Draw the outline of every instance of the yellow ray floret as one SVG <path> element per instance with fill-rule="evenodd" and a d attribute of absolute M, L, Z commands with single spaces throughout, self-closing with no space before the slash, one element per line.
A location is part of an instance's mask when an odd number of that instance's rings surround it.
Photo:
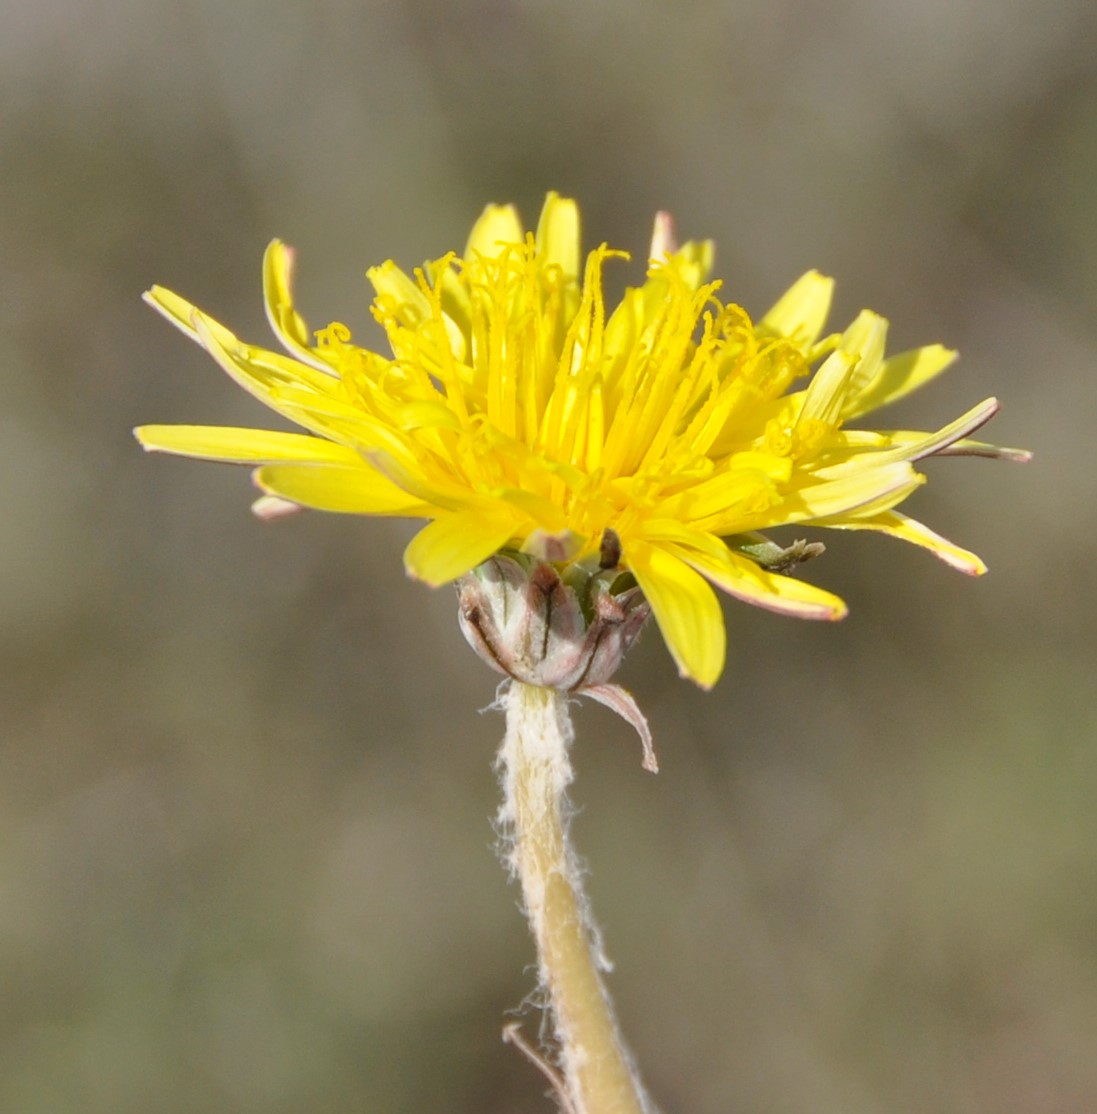
<path fill-rule="evenodd" d="M 907 394 L 943 371 L 956 355 L 938 344 L 887 357 L 887 320 L 864 310 L 844 332 L 824 335 L 834 281 L 813 271 L 800 278 L 756 323 L 711 280 L 712 244 L 675 245 L 669 217 L 659 215 L 645 281 L 608 308 L 603 293 L 603 268 L 624 255 L 603 245 L 582 257 L 577 204 L 550 193 L 535 232 L 525 232 L 513 206 L 490 205 L 475 225 L 462 255 L 451 253 L 408 274 L 390 261 L 367 271 L 375 292 L 371 312 L 388 337 L 389 355 L 359 347 L 340 322 L 312 332 L 292 303 L 293 252 L 276 240 L 264 259 L 263 282 L 268 318 L 287 355 L 248 345 L 180 296 L 156 286 L 145 295 L 150 304 L 207 351 L 236 382 L 307 433 L 200 426 L 142 426 L 136 434 L 147 449 L 253 466 L 267 516 L 291 505 L 345 513 L 429 519 L 406 549 L 407 570 L 432 585 L 452 581 L 503 549 L 524 549 L 553 561 L 597 563 L 608 530 L 620 541 L 620 567 L 640 585 L 681 673 L 708 687 L 723 670 L 726 638 L 716 589 L 753 604 L 805 618 L 838 619 L 845 603 L 760 558 L 756 532 L 794 523 L 883 532 L 924 547 L 966 573 L 985 571 L 977 558 L 894 509 L 925 480 L 912 465 L 927 455 L 950 454 L 1025 456 L 968 439 L 998 408 L 990 399 L 936 432 L 850 430 L 843 423 Z"/>

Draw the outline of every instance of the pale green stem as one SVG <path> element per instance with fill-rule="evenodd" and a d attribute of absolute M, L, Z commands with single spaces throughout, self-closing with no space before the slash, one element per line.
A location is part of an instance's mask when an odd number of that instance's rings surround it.
<path fill-rule="evenodd" d="M 652 1108 L 621 1040 L 599 968 L 603 963 L 581 884 L 581 873 L 568 840 L 569 803 L 565 792 L 573 776 L 567 750 L 573 737 L 565 694 L 512 681 L 506 695 L 506 734 L 499 757 L 505 800 L 499 816 L 509 840 L 507 851 L 509 864 L 520 881 L 526 910 L 537 949 L 541 986 L 548 995 L 568 1100 L 577 1114 L 651 1114 Z"/>

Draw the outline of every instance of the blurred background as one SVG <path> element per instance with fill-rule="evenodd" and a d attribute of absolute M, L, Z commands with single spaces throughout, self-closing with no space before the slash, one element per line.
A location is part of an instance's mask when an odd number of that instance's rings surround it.
<path fill-rule="evenodd" d="M 365 266 L 392 257 L 407 267 L 460 246 L 485 202 L 514 200 L 532 223 L 548 188 L 580 198 L 589 246 L 605 240 L 640 255 L 619 277 L 638 282 L 653 211 L 672 209 L 684 237 L 715 238 L 726 295 L 759 312 L 809 266 L 839 276 L 835 325 L 867 304 L 892 318 L 892 350 L 939 340 L 962 350 L 960 365 L 878 424 L 931 428 L 993 393 L 1006 404 L 989 437 L 1037 452 L 1027 468 L 967 459 L 936 461 L 912 512 L 987 559 L 992 575 L 974 582 L 887 538 L 836 535 L 808 575 L 850 601 L 844 625 L 813 625 L 730 605 L 728 673 L 709 695 L 679 680 L 658 635 L 649 633 L 623 671 L 654 727 L 663 772 L 645 775 L 631 730 L 596 704 L 577 709 L 577 834 L 611 957 L 621 1022 L 666 1114 L 1076 1113 L 1097 1110 L 1097 734 L 1093 423 L 1097 401 L 1097 8 L 1083 0 L 760 2 L 284 2 L 3 0 L 0 48 L 0 870 L 0 1110 L 21 1114 L 549 1113 L 543 1080 L 499 1035 L 534 984 L 526 927 L 492 848 L 499 714 L 487 711 L 496 683 L 459 637 L 453 593 L 407 582 L 399 558 L 412 526 L 316 514 L 268 525 L 252 518 L 247 472 L 141 454 L 129 432 L 139 422 L 270 424 L 270 416 L 138 300 L 153 281 L 179 290 L 253 342 L 269 343 L 259 295 L 261 251 L 276 234 L 299 248 L 299 301 L 312 324 L 368 325 Z"/>

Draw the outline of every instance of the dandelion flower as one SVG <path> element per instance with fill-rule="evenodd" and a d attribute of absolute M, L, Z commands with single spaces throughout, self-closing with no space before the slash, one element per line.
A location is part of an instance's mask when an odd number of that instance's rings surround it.
<path fill-rule="evenodd" d="M 513 207 L 491 205 L 475 224 L 463 255 L 448 254 L 408 274 L 389 261 L 366 272 L 374 288 L 373 315 L 386 333 L 391 356 L 363 348 L 339 321 L 312 333 L 292 304 L 292 251 L 276 240 L 265 253 L 264 285 L 268 319 L 288 355 L 248 345 L 178 295 L 154 286 L 146 300 L 211 354 L 233 379 L 305 433 L 205 426 L 142 426 L 135 433 L 147 449 L 255 466 L 256 513 L 269 518 L 298 509 L 427 519 L 404 553 L 408 573 L 433 585 L 457 581 L 461 630 L 482 659 L 512 679 L 501 696 L 508 724 L 497 762 L 505 800 L 498 817 L 504 859 L 518 879 L 537 952 L 540 990 L 552 1020 L 554 1046 L 538 1054 L 509 1025 L 506 1032 L 548 1076 L 565 1110 L 647 1114 L 654 1109 L 619 1033 L 602 972 L 607 966 L 569 839 L 569 693 L 586 693 L 626 717 L 642 735 L 645 767 L 657 768 L 647 724 L 629 693 L 608 681 L 649 615 L 653 614 L 680 672 L 709 688 L 724 669 L 726 638 L 717 592 L 804 619 L 839 619 L 847 609 L 838 597 L 788 574 L 823 548 L 818 542 L 778 545 L 765 532 L 785 525 L 878 531 L 924 547 L 963 572 L 981 574 L 983 562 L 897 509 L 923 481 L 916 462 L 943 453 L 1027 458 L 970 438 L 999 408 L 990 398 L 936 432 L 863 430 L 846 425 L 930 381 L 956 354 L 936 344 L 887 357 L 887 320 L 866 309 L 842 333 L 824 333 L 834 283 L 814 271 L 803 276 L 759 319 L 720 297 L 709 243 L 676 244 L 669 216 L 657 216 L 646 280 L 607 309 L 602 270 L 625 254 L 603 245 L 581 256 L 577 204 L 550 193 L 535 233 L 525 232 Z"/>
<path fill-rule="evenodd" d="M 659 214 L 645 281 L 606 307 L 603 268 L 627 255 L 603 245 L 581 256 L 577 203 L 549 193 L 536 232 L 525 232 L 513 206 L 490 205 L 475 224 L 463 255 L 450 253 L 408 274 L 390 260 L 366 272 L 375 292 L 371 313 L 387 334 L 390 356 L 359 346 L 341 322 L 312 333 L 292 303 L 292 250 L 275 240 L 265 253 L 264 288 L 268 320 L 287 354 L 249 345 L 183 298 L 157 286 L 146 300 L 209 353 L 234 380 L 305 433 L 211 426 L 147 425 L 135 432 L 146 449 L 255 466 L 256 512 L 267 517 L 294 508 L 427 519 L 404 553 L 407 572 L 433 586 L 453 582 L 495 559 L 546 561 L 561 574 L 609 572 L 652 612 L 681 674 L 709 688 L 724 669 L 726 634 L 715 588 L 743 601 L 802 618 L 839 620 L 847 610 L 839 597 L 787 574 L 821 546 L 779 546 L 764 535 L 770 528 L 805 525 L 882 532 L 926 548 L 960 571 L 980 575 L 984 563 L 896 508 L 925 481 L 915 462 L 941 453 L 1023 457 L 968 438 L 999 409 L 990 398 L 935 432 L 849 428 L 847 424 L 927 383 L 951 363 L 956 353 L 935 344 L 887 357 L 887 319 L 865 309 L 842 333 L 824 333 L 834 282 L 813 270 L 796 281 L 768 312 L 754 320 L 710 279 L 714 251 L 707 241 L 676 245 L 669 217 Z"/>

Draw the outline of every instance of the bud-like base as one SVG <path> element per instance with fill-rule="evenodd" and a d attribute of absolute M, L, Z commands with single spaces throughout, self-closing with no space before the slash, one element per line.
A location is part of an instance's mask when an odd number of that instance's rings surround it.
<path fill-rule="evenodd" d="M 522 554 L 497 554 L 457 581 L 461 632 L 480 658 L 494 670 L 522 684 L 589 696 L 620 714 L 639 732 L 644 748 L 644 768 L 657 770 L 648 724 L 629 692 L 609 682 L 651 613 L 640 589 L 627 581 L 623 591 L 612 590 L 624 579 L 620 572 L 600 567 L 591 571 L 578 564 L 568 565 L 563 579 L 553 564 Z"/>
<path fill-rule="evenodd" d="M 611 679 L 651 612 L 638 586 L 614 594 L 611 583 L 621 574 L 598 571 L 591 575 L 574 565 L 569 568 L 569 583 L 565 583 L 553 565 L 518 555 L 514 557 L 498 554 L 458 581 L 460 626 L 469 644 L 490 667 L 522 683 L 571 692 Z"/>

